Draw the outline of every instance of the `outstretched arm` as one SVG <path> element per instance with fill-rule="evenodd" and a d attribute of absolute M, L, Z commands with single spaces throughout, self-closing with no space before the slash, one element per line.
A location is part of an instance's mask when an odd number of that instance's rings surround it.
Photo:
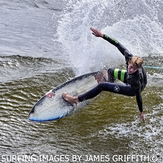
<path fill-rule="evenodd" d="M 106 40 L 118 48 L 119 51 L 124 55 L 127 62 L 128 62 L 129 59 L 133 56 L 123 45 L 113 38 L 110 37 L 106 35 L 101 33 L 102 32 L 98 30 L 93 28 L 90 28 L 90 30 L 94 33 L 91 33 L 97 37 L 100 37 Z"/>

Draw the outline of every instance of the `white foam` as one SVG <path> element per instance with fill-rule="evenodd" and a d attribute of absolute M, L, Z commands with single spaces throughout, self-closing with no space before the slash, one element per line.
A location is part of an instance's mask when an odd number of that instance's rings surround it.
<path fill-rule="evenodd" d="M 147 3 L 143 1 L 133 3 L 129 2 L 127 4 L 123 4 L 123 1 L 118 1 L 118 2 L 102 0 L 103 1 L 93 0 L 95 1 L 85 0 L 80 1 L 69 1 L 66 8 L 63 13 L 57 31 L 58 37 L 58 41 L 63 44 L 63 54 L 67 59 L 70 63 L 76 74 L 81 74 L 91 70 L 98 70 L 105 67 L 109 67 L 116 66 L 125 62 L 120 53 L 117 49 L 100 38 L 96 38 L 91 34 L 90 27 L 94 27 L 100 29 L 102 32 L 107 34 L 121 42 L 124 46 L 128 48 L 131 53 L 142 56 L 157 55 L 163 55 L 162 46 L 162 42 L 163 32 L 162 25 L 159 21 L 160 17 L 158 10 L 158 6 L 154 2 Z"/>

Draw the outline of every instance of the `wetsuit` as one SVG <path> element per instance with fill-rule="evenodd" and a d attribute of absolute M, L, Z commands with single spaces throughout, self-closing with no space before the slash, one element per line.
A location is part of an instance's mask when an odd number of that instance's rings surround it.
<path fill-rule="evenodd" d="M 109 78 L 115 78 L 120 80 L 126 84 L 107 82 L 103 82 L 99 83 L 96 87 L 89 91 L 84 94 L 78 96 L 79 101 L 87 100 L 96 96 L 102 91 L 108 91 L 129 96 L 136 96 L 136 100 L 138 105 L 139 111 L 142 112 L 143 110 L 142 104 L 142 100 L 141 93 L 145 87 L 147 83 L 147 78 L 146 73 L 143 67 L 141 66 L 137 71 L 132 74 L 128 74 L 126 70 L 122 70 L 109 68 L 108 70 L 108 74 Z M 124 55 L 126 62 L 127 68 L 128 66 L 128 62 L 132 57 L 133 55 L 120 43 L 116 40 L 106 35 L 104 35 L 103 38 L 118 48 L 119 51 Z"/>

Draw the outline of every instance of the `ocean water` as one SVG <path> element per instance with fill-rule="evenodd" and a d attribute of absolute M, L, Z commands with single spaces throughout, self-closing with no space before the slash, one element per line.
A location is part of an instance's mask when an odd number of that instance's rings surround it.
<path fill-rule="evenodd" d="M 153 162 L 162 163 L 163 159 L 163 116 L 162 112 L 163 108 L 163 84 L 162 80 L 163 72 L 163 40 L 163 2 L 159 0 L 154 1 L 150 0 L 135 0 L 131 1 L 127 0 L 110 1 L 104 0 L 32 0 L 15 0 L 11 1 L 7 0 L 1 0 L 0 5 L 0 69 L 0 127 L 1 131 L 0 138 L 0 158 L 1 162 L 11 163 L 16 162 L 85 162 L 130 162 Z M 35 123 L 28 120 L 28 114 L 32 107 L 46 92 L 60 84 L 76 76 L 86 73 L 110 67 L 116 67 L 120 68 L 124 67 L 124 58 L 118 50 L 107 42 L 100 38 L 96 38 L 91 34 L 90 27 L 96 28 L 121 42 L 126 47 L 133 53 L 143 57 L 148 77 L 148 83 L 146 88 L 142 93 L 145 118 L 145 122 L 139 121 L 139 113 L 135 98 L 131 98 L 114 94 L 107 92 L 103 92 L 93 100 L 91 104 L 73 114 L 58 121 L 53 121 L 45 123 Z"/>

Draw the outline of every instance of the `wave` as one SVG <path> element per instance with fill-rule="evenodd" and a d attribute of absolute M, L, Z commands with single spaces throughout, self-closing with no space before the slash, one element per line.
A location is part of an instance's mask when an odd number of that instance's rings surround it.
<path fill-rule="evenodd" d="M 161 14 L 162 1 L 158 1 L 155 3 L 151 1 L 124 1 L 120 0 L 115 2 L 113 1 L 108 1 L 104 0 L 100 1 L 97 0 L 93 1 L 83 0 L 81 1 L 69 1 L 65 10 L 63 10 L 62 15 L 57 28 L 57 41 L 61 42 L 63 46 L 63 55 L 67 57 L 71 64 L 73 69 L 77 74 L 94 69 L 99 69 L 107 66 L 108 65 L 113 66 L 118 65 L 124 63 L 123 59 L 115 48 L 109 45 L 102 40 L 93 37 L 89 29 L 92 26 L 99 29 L 103 32 L 115 38 L 123 44 L 134 54 L 138 54 L 143 57 L 148 57 L 149 55 L 156 56 L 154 55 L 163 56 L 162 45 L 162 41 L 163 31 L 162 27 L 163 19 Z"/>
<path fill-rule="evenodd" d="M 58 74 L 65 74 L 66 70 L 65 72 L 65 68 L 70 75 L 72 71 L 68 71 L 69 69 L 68 65 L 66 63 L 66 66 L 63 62 L 48 58 L 42 58 L 40 57 L 36 58 L 32 57 L 15 55 L 16 56 L 4 56 L 0 57 L 0 74 L 1 78 L 0 83 L 10 82 L 12 81 L 16 81 L 34 78 L 36 80 L 40 80 L 41 82 L 41 77 L 43 81 L 48 80 L 48 77 L 45 76 L 47 76 L 55 78 L 57 81 L 60 75 Z"/>

